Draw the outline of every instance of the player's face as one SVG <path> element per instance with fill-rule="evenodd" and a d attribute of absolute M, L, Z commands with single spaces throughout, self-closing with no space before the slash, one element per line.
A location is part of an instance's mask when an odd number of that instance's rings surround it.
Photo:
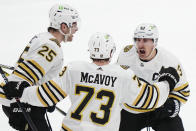
<path fill-rule="evenodd" d="M 78 27 L 76 22 L 75 21 L 72 25 L 72 27 L 68 30 L 71 30 L 70 33 L 69 37 L 68 35 L 67 41 L 72 41 L 73 39 L 73 34 L 74 34 L 78 31 Z"/>
<path fill-rule="evenodd" d="M 77 23 L 74 22 L 72 25 L 72 27 L 71 28 L 68 28 L 68 26 L 66 24 L 62 24 L 62 26 L 61 29 L 64 34 L 68 34 L 67 40 L 66 41 L 68 41 L 71 42 L 73 40 L 73 34 L 75 34 L 78 31 L 78 26 L 77 26 Z M 65 39 L 65 37 L 64 38 Z M 65 40 L 64 41 L 65 41 Z"/>
<path fill-rule="evenodd" d="M 154 45 L 154 43 L 152 39 L 142 38 L 136 38 L 135 40 L 138 54 L 140 59 L 144 60 L 148 60 L 152 59 L 148 57 L 150 56 L 152 51 L 153 51 Z"/>

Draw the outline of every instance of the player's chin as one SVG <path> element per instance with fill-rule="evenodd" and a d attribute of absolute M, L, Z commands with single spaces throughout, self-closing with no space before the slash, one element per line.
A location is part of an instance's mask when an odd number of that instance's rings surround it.
<path fill-rule="evenodd" d="M 145 60 L 147 56 L 145 55 L 147 54 L 139 53 L 138 54 L 140 59 Z"/>
<path fill-rule="evenodd" d="M 72 35 L 68 37 L 67 40 L 68 42 L 72 42 L 73 40 L 73 35 Z"/>

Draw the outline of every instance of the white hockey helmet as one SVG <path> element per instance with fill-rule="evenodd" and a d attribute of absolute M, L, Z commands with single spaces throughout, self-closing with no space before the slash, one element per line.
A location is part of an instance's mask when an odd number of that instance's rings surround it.
<path fill-rule="evenodd" d="M 77 11 L 78 10 L 76 10 L 68 5 L 64 4 L 57 4 L 55 5 L 50 9 L 49 14 L 50 24 L 49 28 L 50 27 L 57 29 L 60 29 L 62 23 L 66 23 L 69 29 L 70 28 L 71 28 L 73 23 L 76 22 L 77 22 L 78 25 L 80 21 L 80 19 L 79 15 Z"/>
<path fill-rule="evenodd" d="M 134 32 L 134 41 L 135 43 L 135 38 L 148 38 L 153 39 L 155 45 L 156 43 L 157 45 L 158 39 L 158 30 L 156 26 L 156 25 L 148 23 L 144 23 L 139 25 L 138 25 L 135 31 Z"/>
<path fill-rule="evenodd" d="M 89 47 L 90 57 L 94 59 L 107 59 L 112 57 L 116 49 L 115 43 L 114 42 L 112 38 L 109 34 L 101 33 L 96 33 L 92 35 L 89 41 Z"/>

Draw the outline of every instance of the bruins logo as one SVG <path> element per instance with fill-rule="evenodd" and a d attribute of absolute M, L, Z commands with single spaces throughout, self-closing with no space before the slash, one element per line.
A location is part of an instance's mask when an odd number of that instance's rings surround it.
<path fill-rule="evenodd" d="M 67 68 L 67 66 L 65 66 L 61 72 L 59 74 L 60 77 L 63 76 Z"/>
<path fill-rule="evenodd" d="M 123 69 L 128 70 L 126 69 L 131 68 L 129 66 L 125 65 L 120 65 Z"/>
<path fill-rule="evenodd" d="M 181 77 L 182 75 L 182 70 L 180 66 L 181 65 L 178 65 L 177 70 L 178 73 Z"/>
<path fill-rule="evenodd" d="M 124 52 L 128 52 L 133 46 L 134 45 L 129 45 L 124 48 Z"/>

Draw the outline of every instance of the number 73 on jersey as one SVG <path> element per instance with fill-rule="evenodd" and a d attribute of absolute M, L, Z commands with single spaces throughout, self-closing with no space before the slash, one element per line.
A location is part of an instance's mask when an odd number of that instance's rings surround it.
<path fill-rule="evenodd" d="M 76 85 L 75 90 L 75 95 L 82 95 L 80 94 L 85 93 L 85 95 L 78 106 L 76 108 L 71 114 L 71 118 L 82 121 L 83 113 L 83 112 L 88 105 L 92 100 L 94 98 L 99 101 L 103 101 L 104 96 L 106 99 L 107 97 L 107 102 L 101 103 L 99 107 L 101 107 L 98 109 L 102 112 L 104 112 L 102 117 L 98 116 L 98 113 L 97 113 L 93 111 L 89 111 L 89 116 L 92 121 L 93 122 L 97 124 L 104 125 L 108 122 L 111 114 L 111 109 L 113 105 L 115 97 L 115 95 L 113 91 L 111 90 L 101 89 L 95 92 L 95 88 L 93 87 L 81 85 Z"/>

